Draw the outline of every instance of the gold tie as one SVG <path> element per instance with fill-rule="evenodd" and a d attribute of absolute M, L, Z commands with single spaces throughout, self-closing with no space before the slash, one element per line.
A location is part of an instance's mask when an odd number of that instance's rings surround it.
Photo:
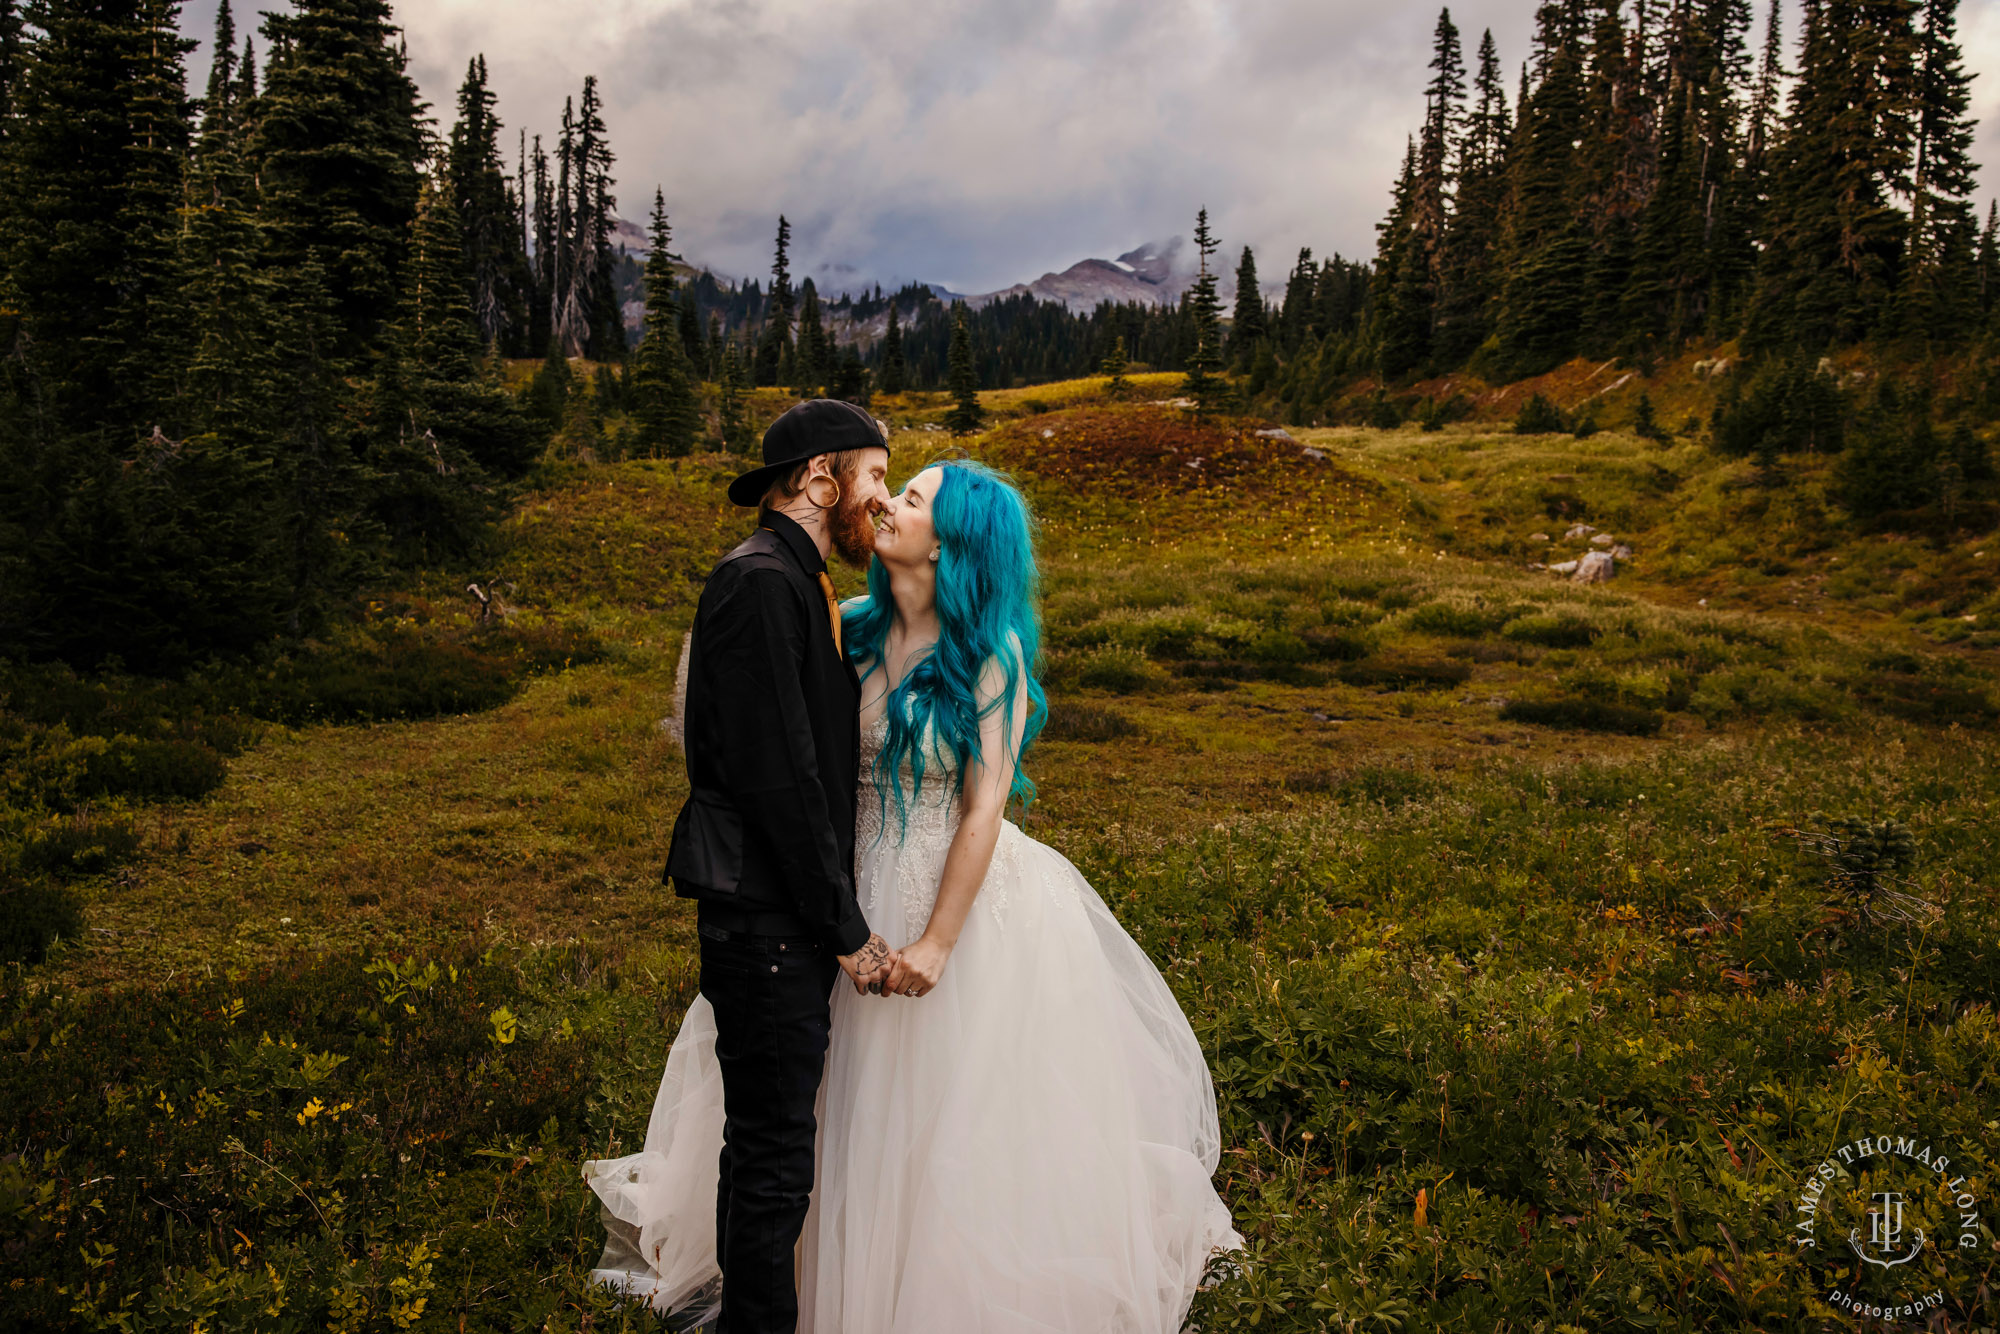
<path fill-rule="evenodd" d="M 818 579 L 826 600 L 832 636 L 837 652 L 842 652 L 841 614 L 833 583 L 825 570 L 818 572 Z"/>

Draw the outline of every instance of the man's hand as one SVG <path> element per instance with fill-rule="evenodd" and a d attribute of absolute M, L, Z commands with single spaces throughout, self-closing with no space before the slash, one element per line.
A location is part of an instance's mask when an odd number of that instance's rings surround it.
<path fill-rule="evenodd" d="M 854 984 L 857 994 L 866 994 L 872 990 L 880 991 L 880 986 L 899 957 L 879 934 L 871 934 L 862 947 L 852 954 L 836 956 L 838 963 Z"/>

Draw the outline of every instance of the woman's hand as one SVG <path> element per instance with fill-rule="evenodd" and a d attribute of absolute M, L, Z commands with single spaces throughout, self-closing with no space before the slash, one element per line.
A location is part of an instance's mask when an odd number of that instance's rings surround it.
<path fill-rule="evenodd" d="M 940 979 L 952 948 L 927 935 L 902 950 L 883 986 L 884 995 L 898 994 L 915 997 L 923 995 L 935 987 Z"/>

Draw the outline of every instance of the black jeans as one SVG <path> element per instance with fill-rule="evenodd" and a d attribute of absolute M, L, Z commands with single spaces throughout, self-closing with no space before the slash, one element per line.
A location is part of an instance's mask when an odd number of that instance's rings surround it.
<path fill-rule="evenodd" d="M 723 1083 L 725 1122 L 717 1201 L 717 1256 L 723 1279 L 720 1334 L 793 1334 L 798 1318 L 793 1256 L 808 1207 L 814 1177 L 816 1125 L 814 1110 L 828 1044 L 831 990 L 839 967 L 829 947 L 809 938 L 732 933 L 703 922 L 700 927 L 701 991 L 715 1009 L 716 1053 Z"/>

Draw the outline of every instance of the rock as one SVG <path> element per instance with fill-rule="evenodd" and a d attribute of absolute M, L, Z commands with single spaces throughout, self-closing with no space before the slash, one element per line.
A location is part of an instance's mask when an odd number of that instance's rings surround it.
<path fill-rule="evenodd" d="M 1571 577 L 1572 582 L 1581 583 L 1606 582 L 1613 578 L 1615 571 L 1615 562 L 1610 554 L 1600 551 L 1591 551 L 1582 557 Z"/>
<path fill-rule="evenodd" d="M 1611 554 L 1614 560 L 1631 560 L 1634 554 L 1633 548 L 1628 545 L 1621 543 L 1611 548 Z"/>
<path fill-rule="evenodd" d="M 1563 540 L 1568 541 L 1573 541 L 1588 537 L 1598 532 L 1593 526 L 1578 522 L 1566 531 Z"/>
<path fill-rule="evenodd" d="M 1548 568 L 1544 563 L 1538 562 L 1531 562 L 1527 564 L 1526 568 L 1532 571 L 1542 571 Z"/>
<path fill-rule="evenodd" d="M 1312 447 L 1304 447 L 1302 453 L 1305 458 L 1316 462 L 1325 460 L 1326 456 L 1324 452 Z"/>
<path fill-rule="evenodd" d="M 1614 544 L 1615 539 L 1611 534 L 1599 533 L 1590 538 L 1591 545 L 1600 548 L 1608 548 Z"/>
<path fill-rule="evenodd" d="M 1279 440 L 1292 440 L 1293 438 L 1288 431 L 1281 427 L 1260 429 L 1255 432 L 1255 437 Z"/>
<path fill-rule="evenodd" d="M 1529 535 L 1529 540 L 1546 543 L 1552 540 L 1549 534 L 1538 532 Z"/>
<path fill-rule="evenodd" d="M 1041 433 L 1041 438 L 1046 439 L 1052 438 L 1055 433 L 1052 428 L 1044 428 Z"/>
<path fill-rule="evenodd" d="M 1569 575 L 1576 571 L 1579 565 L 1578 560 L 1570 560 L 1545 567 L 1552 573 L 1564 575 Z"/>

